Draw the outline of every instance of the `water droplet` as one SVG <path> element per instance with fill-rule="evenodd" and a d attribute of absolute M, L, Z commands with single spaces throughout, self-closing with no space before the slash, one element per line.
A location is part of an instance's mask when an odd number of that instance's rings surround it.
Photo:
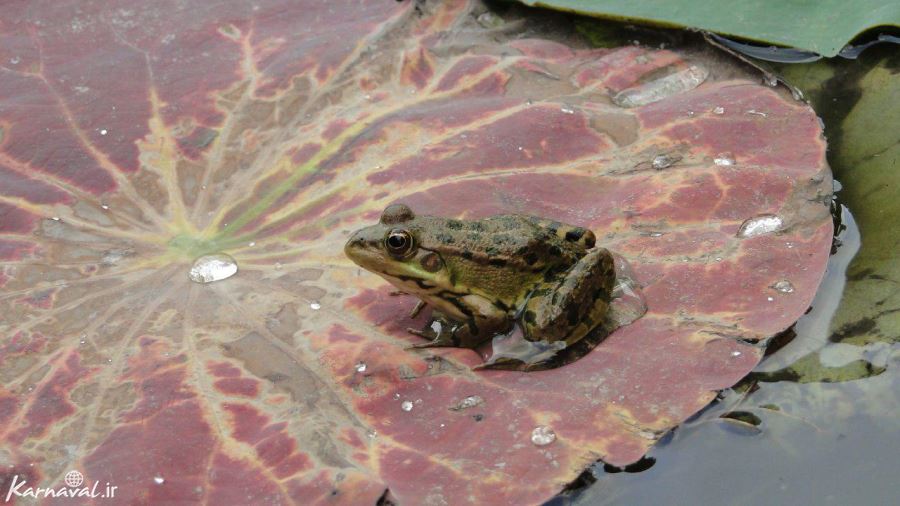
<path fill-rule="evenodd" d="M 723 115 L 725 112 L 725 108 L 720 106 L 716 106 L 712 111 L 714 114 L 719 115 Z"/>
<path fill-rule="evenodd" d="M 400 395 L 399 393 L 395 393 L 393 396 L 394 401 L 395 400 L 399 400 L 400 399 Z"/>
<path fill-rule="evenodd" d="M 531 439 L 532 443 L 538 446 L 545 446 L 550 444 L 556 440 L 556 434 L 550 427 L 544 426 L 539 426 L 532 430 Z"/>
<path fill-rule="evenodd" d="M 373 439 L 377 437 L 377 431 L 373 429 L 371 430 L 370 430 L 365 434 L 371 439 Z"/>
<path fill-rule="evenodd" d="M 687 116 L 692 117 L 696 114 L 695 113 L 694 111 L 687 111 Z"/>
<path fill-rule="evenodd" d="M 109 210 L 109 206 L 105 204 L 101 204 L 100 208 L 101 207 L 104 210 Z"/>
<path fill-rule="evenodd" d="M 752 109 L 751 109 L 747 111 L 747 114 L 760 116 L 763 117 L 767 117 L 767 113 L 759 111 Z"/>
<path fill-rule="evenodd" d="M 777 77 L 772 74 L 767 73 L 763 75 L 763 82 L 766 86 L 773 87 L 777 86 L 778 85 L 778 81 Z"/>
<path fill-rule="evenodd" d="M 102 129 L 99 131 L 100 135 L 104 136 L 107 135 L 108 131 L 109 130 L 103 129 Z"/>
<path fill-rule="evenodd" d="M 784 293 L 790 293 L 794 291 L 794 286 L 787 280 L 780 280 L 773 285 L 773 288 L 778 291 Z"/>
<path fill-rule="evenodd" d="M 314 301 L 309 304 L 310 308 L 314 310 L 318 310 L 321 309 L 321 304 L 318 302 L 317 302 Z"/>
<path fill-rule="evenodd" d="M 568 114 L 574 114 L 575 112 L 574 108 L 571 106 L 567 104 L 563 104 L 560 109 L 561 112 Z"/>
<path fill-rule="evenodd" d="M 623 90 L 612 97 L 612 101 L 618 106 L 628 108 L 641 106 L 656 102 L 677 94 L 692 90 L 704 82 L 708 75 L 708 71 L 704 67 L 692 66 L 684 70 L 670 74 L 661 78 Z"/>
<path fill-rule="evenodd" d="M 276 262 L 274 265 L 274 269 L 277 270 L 281 270 L 283 266 L 282 265 L 280 262 Z"/>
<path fill-rule="evenodd" d="M 484 28 L 495 28 L 500 26 L 504 24 L 504 20 L 495 14 L 491 12 L 485 12 L 477 17 L 476 21 Z"/>
<path fill-rule="evenodd" d="M 165 479 L 161 476 L 156 475 L 153 479 L 154 482 L 159 485 L 163 484 L 165 481 Z"/>
<path fill-rule="evenodd" d="M 652 232 L 648 234 L 651 237 L 660 237 L 664 234 L 660 232 Z"/>
<path fill-rule="evenodd" d="M 727 152 L 725 153 L 721 153 L 717 155 L 714 159 L 714 163 L 718 166 L 731 166 L 735 164 L 735 160 L 732 154 Z"/>
<path fill-rule="evenodd" d="M 449 408 L 450 410 L 457 411 L 470 408 L 484 403 L 483 398 L 477 395 L 472 395 L 464 398 L 457 403 L 453 406 Z"/>
<path fill-rule="evenodd" d="M 57 216 L 54 216 L 50 218 L 54 221 L 61 221 L 61 218 Z"/>
<path fill-rule="evenodd" d="M 195 261 L 190 270 L 189 276 L 192 281 L 199 283 L 208 283 L 226 279 L 237 273 L 238 267 L 236 261 L 229 255 L 222 253 L 206 255 L 199 258 Z"/>
<path fill-rule="evenodd" d="M 715 257 L 715 261 L 718 262 L 720 262 L 724 259 L 721 257 Z"/>
<path fill-rule="evenodd" d="M 248 247 L 253 247 L 257 244 L 256 243 L 251 241 L 251 242 L 248 243 Z"/>
<path fill-rule="evenodd" d="M 10 57 L 9 63 L 13 65 L 14 65 L 18 64 L 21 60 L 19 56 L 15 56 L 11 58 Z"/>
<path fill-rule="evenodd" d="M 653 160 L 651 164 L 654 169 L 661 170 L 670 167 L 682 158 L 679 156 L 675 156 L 664 154 L 656 156 Z"/>
<path fill-rule="evenodd" d="M 782 219 L 777 216 L 769 214 L 764 214 L 749 219 L 743 222 L 737 234 L 737 237 L 746 238 L 762 235 L 774 232 L 778 230 L 782 227 L 783 223 Z"/>
<path fill-rule="evenodd" d="M 774 298 L 770 296 L 768 298 L 767 296 L 767 301 L 771 302 L 774 301 Z"/>
<path fill-rule="evenodd" d="M 737 357 L 742 355 L 742 352 L 738 351 L 733 351 L 730 356 Z"/>
<path fill-rule="evenodd" d="M 361 373 L 365 372 L 367 368 L 367 364 L 363 362 L 358 362 L 355 366 L 355 370 L 360 373 Z"/>
<path fill-rule="evenodd" d="M 412 411 L 413 407 L 413 403 L 410 401 L 406 400 L 401 403 L 401 409 L 406 412 Z"/>
<path fill-rule="evenodd" d="M 786 246 L 788 249 L 792 249 L 794 246 L 794 244 L 790 242 L 788 242 L 787 241 Z"/>
<path fill-rule="evenodd" d="M 518 146 L 517 149 L 519 151 L 523 151 L 524 148 L 522 146 Z"/>

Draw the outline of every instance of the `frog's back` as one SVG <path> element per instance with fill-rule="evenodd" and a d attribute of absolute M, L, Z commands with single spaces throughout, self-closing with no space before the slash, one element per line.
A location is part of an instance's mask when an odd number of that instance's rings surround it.
<path fill-rule="evenodd" d="M 583 256 L 595 243 L 594 235 L 591 231 L 553 221 L 525 215 L 498 215 L 478 220 L 467 221 L 430 217 L 421 217 L 433 223 L 422 223 L 422 231 L 428 237 L 422 238 L 435 250 L 453 254 L 476 263 L 510 264 L 535 270 L 540 270 L 553 265 L 570 265 Z"/>

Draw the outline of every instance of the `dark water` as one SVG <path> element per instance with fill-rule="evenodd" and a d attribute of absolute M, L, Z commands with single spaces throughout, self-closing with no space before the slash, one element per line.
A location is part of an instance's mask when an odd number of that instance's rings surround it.
<path fill-rule="evenodd" d="M 595 465 L 572 492 L 556 498 L 550 503 L 589 505 L 618 504 L 841 504 L 866 505 L 899 504 L 900 478 L 895 464 L 900 453 L 900 335 L 899 273 L 900 243 L 900 136 L 879 130 L 900 131 L 900 73 L 896 48 L 867 51 L 858 61 L 831 61 L 779 70 L 796 77 L 825 124 L 829 140 L 829 160 L 836 177 L 844 183 L 835 208 L 838 234 L 825 278 L 808 313 L 770 346 L 770 353 L 744 382 L 725 392 L 710 407 L 666 436 L 636 468 L 621 470 Z"/>

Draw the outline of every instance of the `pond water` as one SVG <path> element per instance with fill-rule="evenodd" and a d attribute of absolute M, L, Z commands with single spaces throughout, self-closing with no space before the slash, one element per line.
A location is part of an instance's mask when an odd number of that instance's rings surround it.
<path fill-rule="evenodd" d="M 770 345 L 769 354 L 750 376 L 700 413 L 665 437 L 640 463 L 623 470 L 596 464 L 569 493 L 554 499 L 552 504 L 887 504 L 896 502 L 896 471 L 892 465 L 900 448 L 900 404 L 898 400 L 900 349 L 899 337 L 891 332 L 900 322 L 896 274 L 899 213 L 889 192 L 896 194 L 898 147 L 896 139 L 878 140 L 879 131 L 854 136 L 860 124 L 892 126 L 896 131 L 897 59 L 895 46 L 866 52 L 859 61 L 832 61 L 780 70 L 797 77 L 824 121 L 830 142 L 829 160 L 835 173 L 837 194 L 835 247 L 826 275 L 808 313 Z M 866 80 L 884 70 L 890 80 L 866 88 Z M 885 145 L 864 157 L 871 137 Z M 884 109 L 877 107 L 878 100 L 886 100 Z"/>

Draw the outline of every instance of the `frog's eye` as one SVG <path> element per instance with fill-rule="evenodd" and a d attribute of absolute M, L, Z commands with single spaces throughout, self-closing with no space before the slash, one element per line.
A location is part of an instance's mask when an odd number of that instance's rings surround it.
<path fill-rule="evenodd" d="M 403 257 L 408 255 L 414 248 L 414 242 L 412 236 L 406 230 L 394 229 L 390 231 L 385 239 L 385 245 L 389 253 L 396 257 Z"/>

